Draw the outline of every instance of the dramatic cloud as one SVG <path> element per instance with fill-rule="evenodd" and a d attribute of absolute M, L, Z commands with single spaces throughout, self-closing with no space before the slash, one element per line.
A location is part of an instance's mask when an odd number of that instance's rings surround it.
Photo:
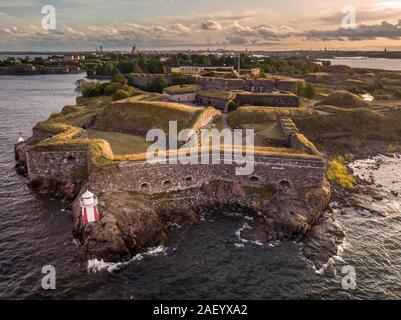
<path fill-rule="evenodd" d="M 204 30 L 208 30 L 221 31 L 222 29 L 222 28 L 221 24 L 213 20 L 208 20 L 208 21 L 201 24 L 202 29 Z"/>
<path fill-rule="evenodd" d="M 401 1 L 375 1 L 353 0 L 357 11 L 357 27 L 352 30 L 341 29 L 340 25 L 343 18 L 342 7 L 348 1 L 342 0 L 323 4 L 317 0 L 299 0 L 296 4 L 287 0 L 278 1 L 268 0 L 265 5 L 255 0 L 233 3 L 226 0 L 205 0 L 198 2 L 187 0 L 117 0 L 113 1 L 101 0 L 53 0 L 57 10 L 57 30 L 46 31 L 41 28 L 41 18 L 40 9 L 46 0 L 0 0 L 0 46 L 8 48 L 63 49 L 81 48 L 86 49 L 96 48 L 101 44 L 108 49 L 116 48 L 121 49 L 131 47 L 133 42 L 140 48 L 146 48 L 216 46 L 274 46 L 284 48 L 320 48 L 322 44 L 320 40 L 330 42 L 329 47 L 351 46 L 355 48 L 363 44 L 356 41 L 366 41 L 363 45 L 398 46 L 397 40 L 401 39 Z"/>
<path fill-rule="evenodd" d="M 366 25 L 362 24 L 358 25 L 355 29 L 347 29 L 339 28 L 335 30 L 312 30 L 304 32 L 303 34 L 307 39 L 314 40 L 338 40 L 342 41 L 347 40 L 355 41 L 362 40 L 374 40 L 380 38 L 395 39 L 397 40 L 401 38 L 401 21 L 394 24 L 384 21 L 379 24 L 373 25 Z"/>

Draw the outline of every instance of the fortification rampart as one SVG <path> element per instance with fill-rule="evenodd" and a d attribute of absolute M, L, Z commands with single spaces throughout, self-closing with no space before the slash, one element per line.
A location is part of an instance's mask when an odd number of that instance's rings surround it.
<path fill-rule="evenodd" d="M 297 86 L 297 81 L 289 79 L 289 80 L 277 78 L 242 79 L 238 78 L 233 79 L 213 77 L 207 77 L 195 75 L 188 75 L 187 78 L 188 83 L 196 84 L 201 86 L 205 89 L 216 89 L 230 91 L 239 91 L 239 90 L 264 93 L 270 93 L 274 91 L 296 92 Z M 129 83 L 135 86 L 143 88 L 148 86 L 159 76 L 163 76 L 168 80 L 169 85 L 173 84 L 173 74 L 145 74 L 133 73 L 128 75 L 128 79 Z"/>
<path fill-rule="evenodd" d="M 152 164 L 145 162 L 132 162 L 120 163 L 118 168 L 111 168 L 100 173 L 90 174 L 89 179 L 90 187 L 97 192 L 104 192 L 116 190 L 122 190 L 136 192 L 157 193 L 196 188 L 215 180 L 237 182 L 247 186 L 261 188 L 272 185 L 278 188 L 283 186 L 299 188 L 317 186 L 321 185 L 324 178 L 325 164 L 323 160 L 300 159 L 263 156 L 255 156 L 254 161 L 254 172 L 250 175 L 236 175 L 236 164 L 225 164 L 222 159 L 220 164 Z"/>
<path fill-rule="evenodd" d="M 251 94 L 253 93 L 238 93 L 235 99 L 239 105 L 244 105 L 263 106 L 286 107 L 299 107 L 300 101 L 299 97 L 293 94 L 283 94 L 267 93 L 263 94 L 257 93 Z"/>
<path fill-rule="evenodd" d="M 43 179 L 51 179 L 55 178 L 61 180 L 70 180 L 75 177 L 82 175 L 87 175 L 88 169 L 88 151 L 63 151 L 41 152 L 32 150 L 28 150 L 26 154 L 27 167 L 28 171 L 28 176 L 30 180 Z"/>

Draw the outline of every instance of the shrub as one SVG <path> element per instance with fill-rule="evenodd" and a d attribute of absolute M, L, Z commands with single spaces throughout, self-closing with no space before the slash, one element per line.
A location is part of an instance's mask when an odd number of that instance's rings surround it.
<path fill-rule="evenodd" d="M 155 78 L 149 87 L 149 91 L 158 92 L 158 93 L 162 93 L 164 88 L 168 86 L 168 82 L 166 78 L 165 77 L 160 75 L 160 76 L 155 77 Z"/>
<path fill-rule="evenodd" d="M 121 89 L 123 85 L 121 83 L 115 82 L 111 82 L 106 84 L 105 83 L 104 90 L 104 95 L 110 96 L 114 95 L 117 91 Z"/>
<path fill-rule="evenodd" d="M 114 83 L 126 84 L 126 79 L 123 74 L 120 73 L 113 76 L 112 81 Z"/>
<path fill-rule="evenodd" d="M 303 91 L 303 96 L 309 100 L 315 97 L 317 93 L 316 88 L 310 84 L 308 83 L 305 87 Z"/>
<path fill-rule="evenodd" d="M 79 81 L 75 90 L 76 92 L 81 94 L 84 97 L 92 97 L 102 95 L 103 91 L 103 85 L 99 82 L 98 82 Z"/>
<path fill-rule="evenodd" d="M 118 89 L 113 96 L 113 99 L 116 100 L 126 99 L 131 97 L 132 96 L 132 92 L 122 89 Z"/>
<path fill-rule="evenodd" d="M 343 157 L 335 157 L 329 161 L 328 167 L 327 169 L 326 176 L 328 180 L 334 182 L 340 186 L 347 189 L 353 189 L 355 185 L 355 179 L 352 174 L 349 173 L 347 168 L 345 164 L 345 161 Z"/>
<path fill-rule="evenodd" d="M 228 112 L 230 112 L 234 111 L 238 109 L 239 105 L 237 102 L 233 101 L 231 101 L 228 105 Z"/>
<path fill-rule="evenodd" d="M 390 144 L 387 149 L 388 152 L 392 153 L 396 153 L 401 152 L 401 145 L 396 145 Z"/>

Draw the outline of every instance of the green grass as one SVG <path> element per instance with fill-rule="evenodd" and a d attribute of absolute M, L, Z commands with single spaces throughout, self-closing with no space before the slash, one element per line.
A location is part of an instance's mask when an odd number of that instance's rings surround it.
<path fill-rule="evenodd" d="M 355 185 L 355 179 L 352 174 L 349 173 L 347 168 L 345 164 L 345 161 L 343 157 L 335 157 L 329 161 L 328 167 L 327 169 L 326 176 L 328 180 L 334 182 L 340 186 L 347 189 L 353 189 Z"/>
<path fill-rule="evenodd" d="M 243 124 L 242 127 L 244 129 L 254 129 L 255 135 L 255 140 L 254 142 L 256 146 L 262 146 L 267 144 L 265 143 L 266 139 L 271 139 L 280 140 L 285 138 L 284 132 L 282 130 L 279 125 L 277 125 L 275 121 L 266 121 L 266 122 L 254 124 Z"/>
<path fill-rule="evenodd" d="M 88 129 L 89 139 L 103 139 L 109 143 L 114 154 L 118 155 L 119 154 L 125 155 L 126 154 L 132 154 L 146 152 L 148 147 L 150 143 L 146 141 L 143 137 L 114 132 L 98 131 L 99 130 Z"/>
<path fill-rule="evenodd" d="M 216 99 L 229 101 L 235 97 L 235 93 L 227 91 L 215 89 L 211 89 L 207 90 L 199 91 L 198 96 L 211 99 Z"/>
<path fill-rule="evenodd" d="M 397 140 L 401 135 L 401 109 L 395 108 L 383 112 L 361 108 L 359 109 L 349 110 L 345 112 L 339 112 L 331 114 L 323 115 L 322 114 L 304 118 L 294 118 L 294 121 L 299 129 L 307 136 L 311 138 L 340 137 L 338 136 L 356 137 L 371 140 L 375 139 L 382 140 Z"/>
<path fill-rule="evenodd" d="M 174 86 L 166 87 L 163 91 L 168 94 L 172 95 L 181 94 L 192 93 L 197 92 L 202 90 L 202 87 L 201 87 L 197 85 L 176 85 Z"/>
<path fill-rule="evenodd" d="M 398 145 L 390 144 L 387 149 L 388 152 L 393 153 L 397 153 L 401 152 L 401 145 Z"/>
<path fill-rule="evenodd" d="M 239 128 L 243 124 L 253 124 L 269 122 L 275 122 L 280 117 L 300 118 L 307 117 L 320 114 L 320 113 L 312 109 L 306 108 L 283 108 L 263 107 L 259 107 L 245 106 L 239 108 L 228 115 L 228 123 L 231 127 L 235 128 Z"/>
<path fill-rule="evenodd" d="M 92 97 L 86 98 L 80 97 L 78 100 L 78 105 L 81 106 L 85 106 L 89 109 L 98 109 L 99 107 L 103 107 L 111 103 L 112 99 L 112 97 L 108 96 L 95 96 L 97 97 Z"/>
<path fill-rule="evenodd" d="M 110 131 L 145 136 L 148 131 L 153 128 L 158 128 L 167 133 L 169 129 L 169 121 L 177 121 L 179 131 L 189 126 L 198 109 L 188 106 L 176 103 L 149 101 L 138 101 L 136 102 L 124 101 L 109 104 L 97 119 L 93 128 L 102 131 Z"/>
<path fill-rule="evenodd" d="M 334 106 L 342 108 L 360 108 L 367 107 L 368 103 L 363 100 L 363 99 L 356 95 L 346 91 L 336 91 L 328 96 L 318 103 L 318 105 L 327 105 Z"/>

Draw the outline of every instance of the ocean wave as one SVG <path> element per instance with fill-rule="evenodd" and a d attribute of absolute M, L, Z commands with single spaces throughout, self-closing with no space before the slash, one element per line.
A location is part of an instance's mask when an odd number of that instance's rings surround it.
<path fill-rule="evenodd" d="M 105 262 L 102 258 L 101 260 L 95 259 L 88 260 L 87 265 L 87 271 L 95 273 L 105 271 L 112 273 L 121 269 L 127 266 L 132 263 L 143 260 L 144 257 L 161 255 L 162 254 L 166 255 L 168 247 L 163 246 L 154 247 L 150 248 L 146 252 L 136 255 L 128 261 L 124 262 Z"/>
<path fill-rule="evenodd" d="M 263 246 L 263 244 L 261 241 L 255 240 L 250 240 L 242 238 L 241 237 L 242 230 L 243 231 L 247 229 L 252 229 L 247 222 L 242 225 L 241 226 L 240 228 L 235 231 L 235 234 L 238 240 L 243 243 L 249 243 L 261 246 Z"/>

